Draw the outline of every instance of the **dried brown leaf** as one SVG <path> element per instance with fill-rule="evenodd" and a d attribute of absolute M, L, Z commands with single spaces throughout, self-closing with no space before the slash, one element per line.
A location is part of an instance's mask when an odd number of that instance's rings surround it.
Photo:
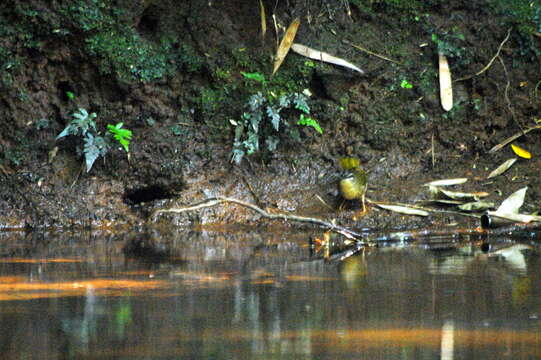
<path fill-rule="evenodd" d="M 274 75 L 281 65 L 288 53 L 292 45 L 297 32 L 298 28 L 300 24 L 300 18 L 295 18 L 292 22 L 288 28 L 281 41 L 278 47 L 274 64 L 273 75 Z"/>

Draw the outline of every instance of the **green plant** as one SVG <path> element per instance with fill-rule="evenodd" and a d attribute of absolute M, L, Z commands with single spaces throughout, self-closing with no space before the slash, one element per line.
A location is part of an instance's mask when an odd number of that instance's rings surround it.
<path fill-rule="evenodd" d="M 301 93 L 290 93 L 277 96 L 273 96 L 271 92 L 264 97 L 263 92 L 258 92 L 249 98 L 248 104 L 247 104 L 249 111 L 243 113 L 240 121 L 231 121 L 236 127 L 232 155 L 232 159 L 235 163 L 239 164 L 245 155 L 252 155 L 260 150 L 262 141 L 266 144 L 266 151 L 272 152 L 275 151 L 281 139 L 281 134 L 285 133 L 291 138 L 298 141 L 300 140 L 300 135 L 297 128 L 292 126 L 287 119 L 287 117 L 283 117 L 282 113 L 291 113 L 297 111 L 301 112 L 297 125 L 306 126 L 314 128 L 317 132 L 322 133 L 322 129 L 315 119 L 305 116 L 310 114 L 310 109 L 307 103 L 307 96 Z M 257 81 L 264 81 L 260 79 Z"/>
<path fill-rule="evenodd" d="M 314 128 L 319 134 L 323 134 L 323 131 L 318 122 L 314 119 L 310 117 L 306 117 L 303 113 L 302 115 L 301 113 L 299 121 L 296 124 Z"/>
<path fill-rule="evenodd" d="M 75 95 L 74 93 L 70 91 L 66 91 L 66 96 L 69 100 L 73 100 L 75 99 Z"/>
<path fill-rule="evenodd" d="M 438 49 L 438 53 L 446 56 L 452 58 L 459 58 L 464 57 L 466 51 L 464 46 L 465 42 L 464 34 L 444 31 L 439 35 L 435 34 L 437 33 L 432 33 L 431 40 L 436 44 Z"/>
<path fill-rule="evenodd" d="M 79 108 L 78 111 L 72 114 L 73 119 L 65 128 L 56 138 L 56 141 L 63 137 L 70 135 L 79 136 L 85 137 L 89 132 L 92 128 L 96 133 L 96 125 L 94 119 L 98 116 L 94 112 L 89 114 L 85 108 Z"/>
<path fill-rule="evenodd" d="M 122 129 L 123 123 L 121 122 L 115 125 L 109 124 L 107 126 L 107 130 L 108 128 L 110 134 L 112 134 L 113 138 L 119 142 L 127 153 L 129 153 L 129 145 L 131 141 L 132 137 L 132 133 L 131 130 L 127 129 Z"/>
<path fill-rule="evenodd" d="M 254 80 L 259 82 L 265 85 L 267 81 L 266 80 L 263 74 L 262 74 L 258 72 L 251 73 L 243 72 L 241 71 L 242 76 L 246 79 Z"/>
<path fill-rule="evenodd" d="M 409 89 L 413 88 L 413 85 L 412 84 L 407 81 L 409 80 L 403 79 L 401 82 L 400 86 L 405 89 Z"/>
<path fill-rule="evenodd" d="M 104 157 L 111 148 L 113 143 L 112 139 L 116 140 L 123 148 L 129 154 L 129 145 L 132 137 L 132 133 L 129 129 L 122 129 L 123 123 L 119 123 L 115 125 L 107 124 L 108 133 L 104 136 L 101 136 L 96 127 L 95 118 L 97 117 L 96 113 L 88 113 L 86 109 L 80 108 L 78 111 L 72 114 L 73 119 L 55 139 L 58 140 L 67 136 L 74 136 L 82 138 L 83 146 L 82 152 L 79 147 L 76 153 L 82 153 L 85 159 L 86 169 L 88 173 L 99 156 Z"/>

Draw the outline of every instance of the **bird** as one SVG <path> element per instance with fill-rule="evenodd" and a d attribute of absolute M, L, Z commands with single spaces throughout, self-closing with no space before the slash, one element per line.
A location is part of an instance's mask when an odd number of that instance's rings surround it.
<path fill-rule="evenodd" d="M 360 200 L 362 204 L 362 211 L 355 216 L 360 217 L 366 213 L 365 196 L 367 189 L 367 174 L 361 167 L 359 159 L 351 157 L 346 157 L 339 160 L 340 165 L 343 170 L 342 176 L 339 182 L 339 192 L 343 199 L 348 200 Z"/>

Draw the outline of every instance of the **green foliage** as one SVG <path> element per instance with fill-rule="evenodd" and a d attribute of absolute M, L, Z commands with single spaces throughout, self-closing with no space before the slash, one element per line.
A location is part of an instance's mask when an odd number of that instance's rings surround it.
<path fill-rule="evenodd" d="M 70 91 L 66 91 L 66 96 L 69 100 L 73 100 L 75 99 L 75 95 L 74 93 Z"/>
<path fill-rule="evenodd" d="M 105 156 L 109 149 L 109 145 L 106 140 L 102 137 L 98 135 L 94 136 L 90 131 L 84 138 L 84 142 L 83 153 L 85 158 L 86 170 L 88 173 L 93 165 L 96 159 L 101 156 Z"/>
<path fill-rule="evenodd" d="M 100 72 L 105 75 L 113 75 L 124 81 L 137 81 L 148 82 L 158 79 L 179 70 L 190 72 L 200 71 L 205 62 L 193 47 L 185 43 L 178 43 L 179 36 L 175 34 L 161 39 L 148 39 L 142 38 L 129 17 L 124 13 L 123 6 L 104 0 L 80 0 L 47 2 L 46 9 L 34 2 L 8 0 L 8 4 L 0 9 L 0 38 L 8 39 L 14 45 L 40 50 L 43 43 L 49 42 L 56 37 L 65 38 L 69 36 L 69 41 L 81 41 L 83 53 L 91 63 L 96 64 Z M 2 72 L 2 52 L 0 48 L 0 75 Z"/>
<path fill-rule="evenodd" d="M 301 113 L 299 121 L 298 120 L 297 124 L 314 128 L 319 134 L 323 134 L 323 131 L 318 122 L 314 119 L 310 117 L 306 117 L 303 113 L 302 115 Z"/>
<path fill-rule="evenodd" d="M 132 137 L 132 133 L 129 129 L 122 129 L 123 123 L 119 123 L 115 125 L 107 124 L 108 133 L 104 136 L 101 136 L 96 127 L 95 118 L 97 117 L 96 113 L 88 113 L 86 109 L 80 108 L 78 111 L 72 114 L 73 119 L 55 139 L 58 140 L 67 136 L 75 136 L 82 140 L 83 145 L 82 152 L 85 158 L 86 170 L 89 173 L 94 163 L 100 156 L 104 157 L 113 146 L 112 139 L 116 140 L 123 147 L 126 152 L 129 152 L 129 145 Z M 82 153 L 78 149 L 77 153 Z"/>
<path fill-rule="evenodd" d="M 413 85 L 412 84 L 407 81 L 409 80 L 403 79 L 401 82 L 400 87 L 406 89 L 412 89 L 413 87 Z"/>
<path fill-rule="evenodd" d="M 504 15 L 508 25 L 514 25 L 522 35 L 530 35 L 537 32 L 541 32 L 541 0 L 516 0 L 512 1 L 506 0 L 491 0 L 489 1 L 499 15 Z"/>
<path fill-rule="evenodd" d="M 462 61 L 464 61 L 466 50 L 465 42 L 465 38 L 463 34 L 452 32 L 443 31 L 438 35 L 432 32 L 431 39 L 436 45 L 438 49 L 438 53 L 446 56 L 450 58 L 461 58 Z"/>
<path fill-rule="evenodd" d="M 123 123 L 121 122 L 114 125 L 109 124 L 108 123 L 107 128 L 110 134 L 112 134 L 113 138 L 119 142 L 127 153 L 129 153 L 129 145 L 132 138 L 132 131 L 128 129 L 122 129 Z"/>
<path fill-rule="evenodd" d="M 90 129 L 96 132 L 96 125 L 94 120 L 97 116 L 96 113 L 89 114 L 85 108 L 79 108 L 78 111 L 72 114 L 73 119 L 65 128 L 56 138 L 56 141 L 63 137 L 70 135 L 85 137 L 89 132 Z"/>
<path fill-rule="evenodd" d="M 35 124 L 34 125 L 35 129 L 39 131 L 46 129 L 47 129 L 50 127 L 50 123 L 49 119 L 45 118 L 40 118 L 42 119 L 37 120 Z"/>
<path fill-rule="evenodd" d="M 89 37 L 86 41 L 86 49 L 90 55 L 94 56 L 98 59 L 100 70 L 104 74 L 114 74 L 126 80 L 131 78 L 139 80 L 143 82 L 148 82 L 163 77 L 167 71 L 167 58 L 153 46 L 141 39 L 139 35 L 126 28 L 100 32 Z"/>
<path fill-rule="evenodd" d="M 15 140 L 13 145 L 4 145 L 0 144 L 0 164 L 7 164 L 11 166 L 21 166 L 23 162 L 28 156 L 32 148 L 32 144 L 30 138 L 25 134 L 18 132 L 14 133 L 14 140 Z"/>
<path fill-rule="evenodd" d="M 204 64 L 204 60 L 191 45 L 185 43 L 180 45 L 179 51 L 173 53 L 173 57 L 179 65 L 181 65 L 184 70 L 191 73 L 199 72 L 203 68 Z"/>
<path fill-rule="evenodd" d="M 20 62 L 13 53 L 4 47 L 0 45 L 0 88 L 6 88 L 10 87 L 13 83 L 13 78 L 12 71 L 20 66 Z M 0 36 L 2 35 L 0 29 Z M 0 27 L 2 26 L 0 23 Z"/>
<path fill-rule="evenodd" d="M 498 15 L 502 18 L 502 24 L 506 27 L 511 27 L 517 31 L 512 33 L 513 37 L 518 42 L 520 55 L 523 56 L 525 61 L 538 61 L 541 51 L 533 35 L 541 33 L 541 0 L 516 0 L 512 1 L 506 0 L 489 0 L 490 4 Z"/>
<path fill-rule="evenodd" d="M 421 0 L 350 0 L 349 2 L 363 12 L 369 14 L 377 12 L 382 12 L 400 15 L 414 15 L 426 9 L 427 7 L 436 5 L 442 0 L 419 1 Z"/>
<path fill-rule="evenodd" d="M 243 72 L 241 70 L 241 74 L 242 74 L 244 78 L 257 81 L 263 84 L 264 84 L 267 82 L 264 75 L 258 72 L 251 73 Z"/>
<path fill-rule="evenodd" d="M 289 122 L 286 117 L 282 117 L 283 113 L 291 113 L 297 111 L 301 111 L 300 118 L 296 124 L 314 128 L 317 132 L 322 133 L 322 130 L 317 121 L 312 118 L 305 116 L 310 114 L 310 109 L 307 103 L 307 96 L 301 93 L 292 93 L 275 96 L 271 94 L 264 96 L 260 91 L 250 97 L 247 105 L 248 111 L 244 112 L 240 120 L 232 122 L 236 126 L 235 131 L 234 145 L 232 152 L 232 160 L 239 164 L 245 155 L 251 155 L 261 150 L 261 143 L 264 142 L 266 146 L 265 150 L 271 152 L 275 151 L 281 139 L 281 134 L 286 134 L 291 138 L 298 141 L 300 140 L 300 135 L 297 128 L 293 127 Z"/>

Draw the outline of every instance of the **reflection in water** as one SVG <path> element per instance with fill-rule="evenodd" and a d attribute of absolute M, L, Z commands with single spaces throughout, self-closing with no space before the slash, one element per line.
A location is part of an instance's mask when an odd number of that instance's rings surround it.
<path fill-rule="evenodd" d="M 306 233 L 164 233 L 133 234 L 129 239 L 97 234 L 83 238 L 51 236 L 24 251 L 26 257 L 21 257 L 21 243 L 4 241 L 4 252 L 18 256 L 0 258 L 0 356 L 7 359 L 110 358 L 192 358 L 215 359 L 256 358 L 334 359 L 338 358 L 397 359 L 439 359 L 524 358 L 541 357 L 541 287 L 541 263 L 537 244 L 516 244 L 508 240 L 494 243 L 489 254 L 470 244 L 455 250 L 435 251 L 416 248 L 389 248 L 371 249 L 339 263 L 310 258 Z M 126 240 L 138 244 L 135 253 L 152 246 L 152 257 L 125 257 Z"/>

